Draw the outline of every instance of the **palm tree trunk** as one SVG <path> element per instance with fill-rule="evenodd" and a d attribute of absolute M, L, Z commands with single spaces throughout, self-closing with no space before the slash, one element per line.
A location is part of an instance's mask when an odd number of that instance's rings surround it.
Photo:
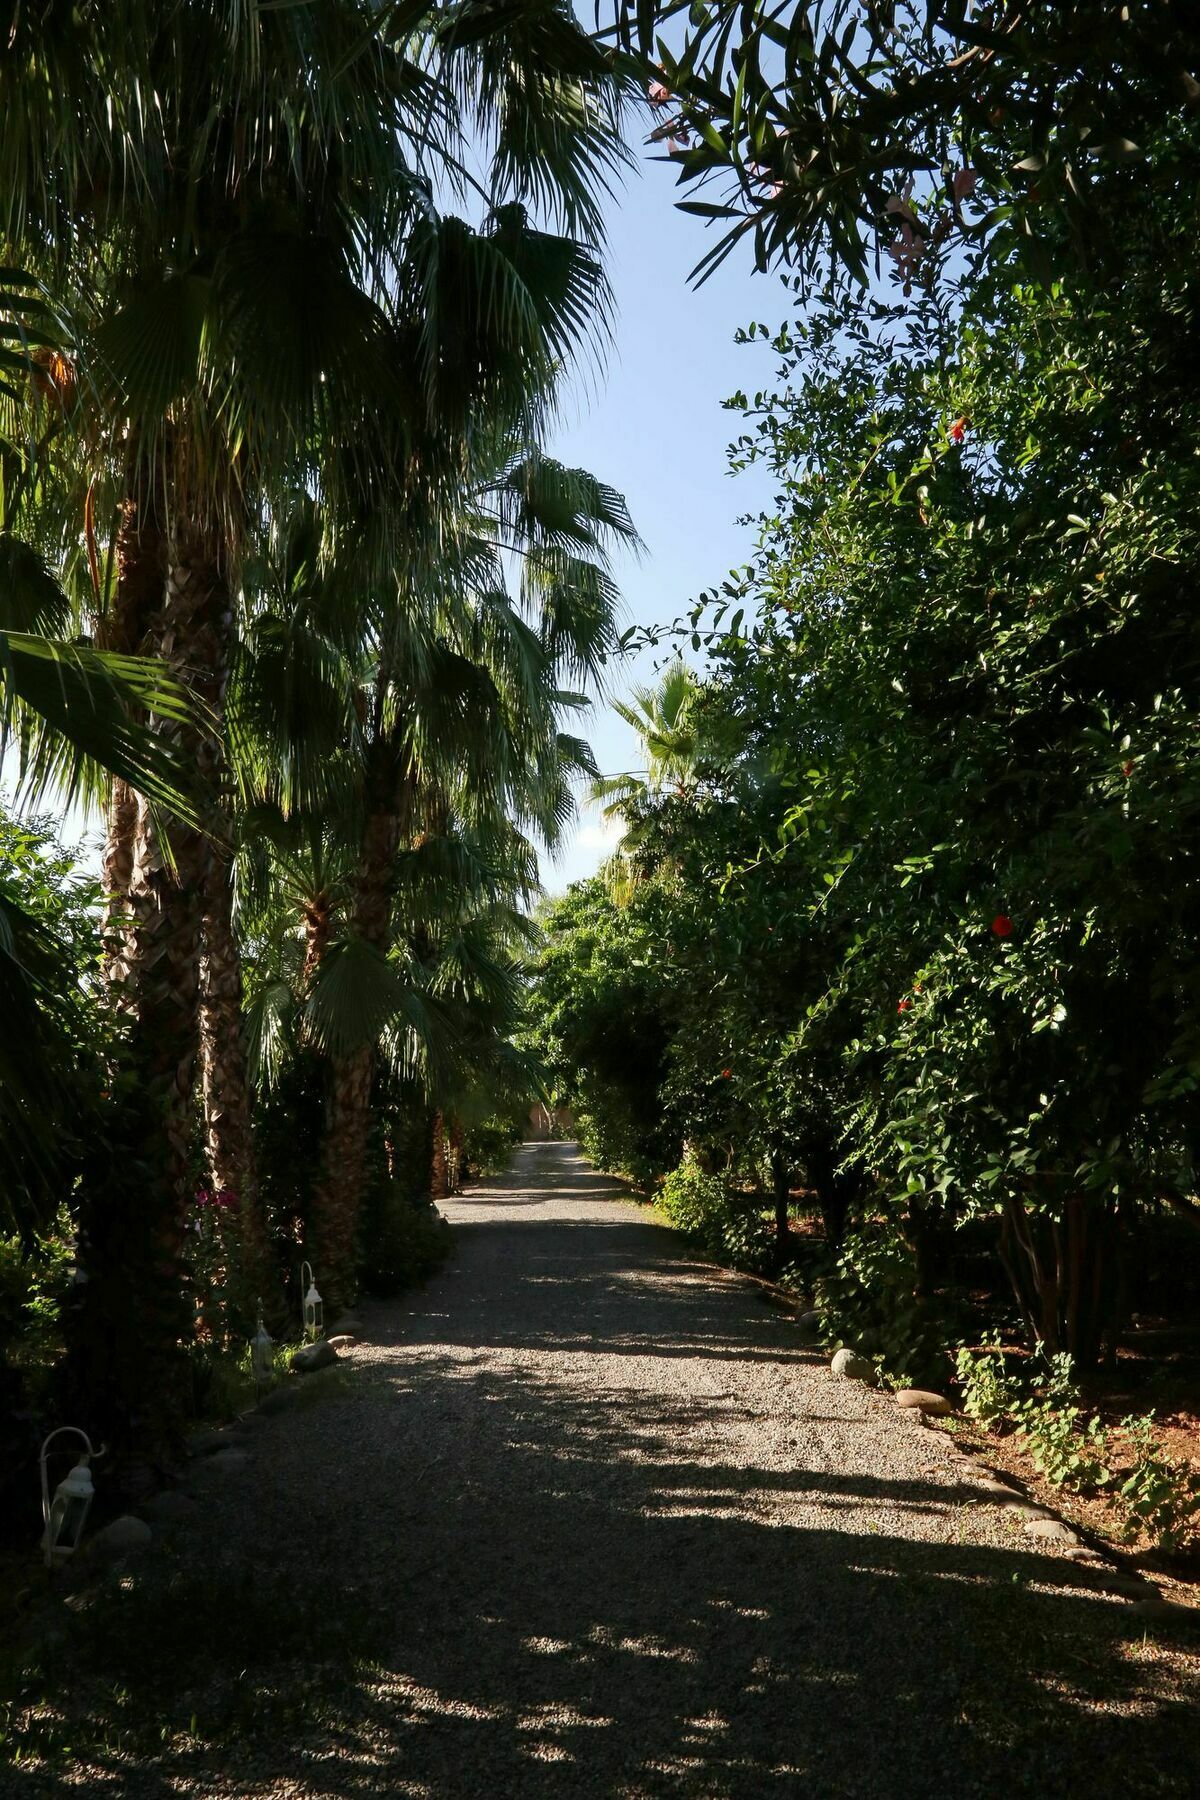
<path fill-rule="evenodd" d="M 162 603 L 165 580 L 165 540 L 152 499 L 152 477 L 147 477 L 140 483 L 141 497 L 129 497 L 122 506 L 115 542 L 117 585 L 113 605 L 97 621 L 96 639 L 101 648 L 128 655 L 140 654 Z M 133 788 L 117 777 L 110 787 L 103 861 L 103 883 L 105 895 L 104 952 L 109 980 L 119 994 L 124 972 L 128 896 L 132 887 L 139 801 Z"/>
<path fill-rule="evenodd" d="M 211 862 L 211 839 L 206 831 L 162 818 L 137 797 L 121 953 L 110 960 L 109 975 L 127 1019 L 114 1141 L 100 1147 L 84 1190 L 79 1249 L 83 1283 L 72 1331 L 72 1366 L 92 1423 L 121 1448 L 128 1486 L 130 1459 L 168 1461 L 178 1432 L 186 1368 L 182 1351 L 193 1330 L 182 1253 L 190 1206 L 203 896 Z M 147 644 L 211 706 L 221 703 L 233 614 L 221 557 L 211 541 L 177 538 L 166 546 L 164 588 Z M 198 720 L 166 725 L 202 779 L 216 783 L 220 746 Z"/>
<path fill-rule="evenodd" d="M 304 908 L 305 932 L 305 956 L 302 978 L 303 987 L 307 990 L 327 951 L 332 934 L 333 910 L 331 895 L 322 891 L 311 896 Z"/>
<path fill-rule="evenodd" d="M 314 1187 L 309 1221 L 312 1261 L 334 1310 L 354 1299 L 357 1281 L 358 1225 L 367 1172 L 375 1059 L 374 1046 L 368 1045 L 331 1058 L 328 1106 L 319 1172 Z M 375 783 L 375 801 L 366 820 L 355 887 L 352 917 L 356 934 L 377 950 L 386 951 L 390 937 L 394 867 L 402 831 L 401 785 L 397 782 L 391 745 L 382 745 L 382 768 Z"/>
<path fill-rule="evenodd" d="M 232 1325 L 241 1336 L 252 1333 L 259 1299 L 273 1316 L 280 1310 L 260 1199 L 253 1134 L 252 1105 L 242 1033 L 243 982 L 239 948 L 233 926 L 232 868 L 229 857 L 218 849 L 212 855 L 206 886 L 200 978 L 199 1042 L 206 1154 L 213 1190 L 234 1196 L 225 1216 L 233 1225 L 234 1266 L 230 1271 Z"/>
<path fill-rule="evenodd" d="M 446 1199 L 449 1194 L 449 1175 L 446 1151 L 446 1139 L 444 1118 L 441 1111 L 435 1111 L 432 1120 L 432 1161 L 431 1194 L 434 1201 Z"/>
<path fill-rule="evenodd" d="M 460 1194 L 466 1186 L 467 1177 L 465 1146 L 465 1131 L 461 1120 L 456 1116 L 451 1118 L 449 1126 L 449 1139 L 451 1159 L 451 1175 L 453 1191 Z"/>

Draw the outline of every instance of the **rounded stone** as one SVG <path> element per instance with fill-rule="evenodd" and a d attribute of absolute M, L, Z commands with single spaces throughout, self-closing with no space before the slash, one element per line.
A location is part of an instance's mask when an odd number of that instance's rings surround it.
<path fill-rule="evenodd" d="M 151 1528 L 145 1521 L 132 1515 L 122 1515 L 112 1521 L 96 1534 L 95 1543 L 102 1554 L 116 1556 L 139 1550 L 149 1545 L 154 1537 Z"/>
<path fill-rule="evenodd" d="M 321 1339 L 294 1352 L 290 1359 L 290 1368 L 299 1373 L 311 1373 L 337 1362 L 337 1351 L 327 1339 Z"/>
<path fill-rule="evenodd" d="M 142 1512 L 154 1522 L 166 1525 L 180 1525 L 189 1523 L 198 1511 L 196 1502 L 183 1493 L 169 1488 L 151 1496 L 142 1506 Z"/>
<path fill-rule="evenodd" d="M 848 1347 L 843 1347 L 834 1354 L 831 1365 L 832 1374 L 839 1377 L 873 1383 L 877 1377 L 874 1365 L 864 1357 Z"/>
<path fill-rule="evenodd" d="M 194 1473 L 195 1477 L 205 1476 L 211 1472 L 222 1473 L 233 1472 L 248 1465 L 252 1458 L 243 1450 L 227 1449 L 205 1459 L 197 1467 Z"/>
<path fill-rule="evenodd" d="M 1024 1529 L 1028 1534 L 1041 1540 L 1062 1543 L 1077 1547 L 1080 1542 L 1077 1534 L 1064 1522 L 1056 1518 L 1037 1515 L 1026 1517 L 1023 1522 Z"/>
<path fill-rule="evenodd" d="M 187 1442 L 188 1454 L 194 1457 L 205 1457 L 219 1452 L 229 1447 L 231 1440 L 229 1431 L 222 1429 L 205 1429 L 191 1435 Z"/>
<path fill-rule="evenodd" d="M 1172 1602 L 1157 1590 L 1143 1598 L 1134 1599 L 1131 1603 L 1131 1609 L 1144 1616 L 1156 1618 L 1176 1617 L 1180 1619 L 1195 1620 L 1195 1609 Z"/>
<path fill-rule="evenodd" d="M 917 1410 L 924 1414 L 932 1416 L 950 1416 L 954 1410 L 952 1403 L 944 1396 L 931 1391 L 909 1388 L 905 1388 L 897 1391 L 894 1397 L 897 1405 L 902 1408 Z"/>
<path fill-rule="evenodd" d="M 1019 1491 L 1001 1480 L 992 1478 L 981 1480 L 979 1486 L 994 1500 L 1001 1503 L 1026 1505 L 1025 1496 Z"/>
<path fill-rule="evenodd" d="M 292 1408 L 297 1402 L 297 1389 L 295 1385 L 284 1385 L 276 1388 L 264 1396 L 259 1405 L 259 1412 L 268 1417 L 285 1412 Z"/>

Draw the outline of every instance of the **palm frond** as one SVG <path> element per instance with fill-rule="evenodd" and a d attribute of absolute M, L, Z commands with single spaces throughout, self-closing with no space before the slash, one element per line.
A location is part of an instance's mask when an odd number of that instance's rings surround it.
<path fill-rule="evenodd" d="M 194 767 L 186 761 L 166 731 L 142 724 L 139 714 L 148 711 L 166 728 L 204 720 L 195 699 L 157 663 L 23 633 L 0 631 L 0 751 L 14 741 L 18 752 L 18 776 L 25 804 L 33 804 L 55 787 L 68 803 L 79 793 L 99 794 L 98 770 L 118 777 L 187 824 L 199 824 L 200 812 Z"/>

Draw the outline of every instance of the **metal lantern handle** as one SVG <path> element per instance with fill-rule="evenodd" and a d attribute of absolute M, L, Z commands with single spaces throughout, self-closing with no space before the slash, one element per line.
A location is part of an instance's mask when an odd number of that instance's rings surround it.
<path fill-rule="evenodd" d="M 46 1437 L 42 1444 L 39 1456 L 39 1466 L 45 1541 L 45 1554 L 47 1567 L 54 1567 L 54 1546 L 50 1538 L 50 1527 L 53 1503 L 50 1496 L 47 1462 L 51 1447 L 58 1436 L 69 1435 L 80 1440 L 84 1446 L 84 1458 L 87 1463 L 105 1456 L 107 1446 L 102 1444 L 98 1450 L 94 1448 L 87 1433 L 80 1428 L 67 1425 L 57 1428 Z"/>

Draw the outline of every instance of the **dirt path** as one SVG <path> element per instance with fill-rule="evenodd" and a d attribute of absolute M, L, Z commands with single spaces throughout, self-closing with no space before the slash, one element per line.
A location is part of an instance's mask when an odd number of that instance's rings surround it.
<path fill-rule="evenodd" d="M 246 1431 L 245 1461 L 195 1475 L 205 1503 L 167 1584 L 168 1548 L 157 1543 L 110 1606 L 126 1605 L 117 1667 L 132 1709 L 169 1727 L 162 1751 L 92 1755 L 75 1778 L 136 1796 L 613 1796 L 958 1796 L 1184 1793 L 1200 1787 L 1200 1743 L 1188 1655 L 1096 1577 L 1032 1540 L 961 1473 L 945 1441 L 855 1383 L 836 1380 L 749 1284 L 689 1261 L 674 1236 L 589 1171 L 571 1146 L 525 1146 L 510 1176 L 449 1205 L 461 1244 L 456 1262 L 423 1293 L 365 1311 L 365 1337 L 341 1372 L 310 1378 L 312 1399 Z"/>

